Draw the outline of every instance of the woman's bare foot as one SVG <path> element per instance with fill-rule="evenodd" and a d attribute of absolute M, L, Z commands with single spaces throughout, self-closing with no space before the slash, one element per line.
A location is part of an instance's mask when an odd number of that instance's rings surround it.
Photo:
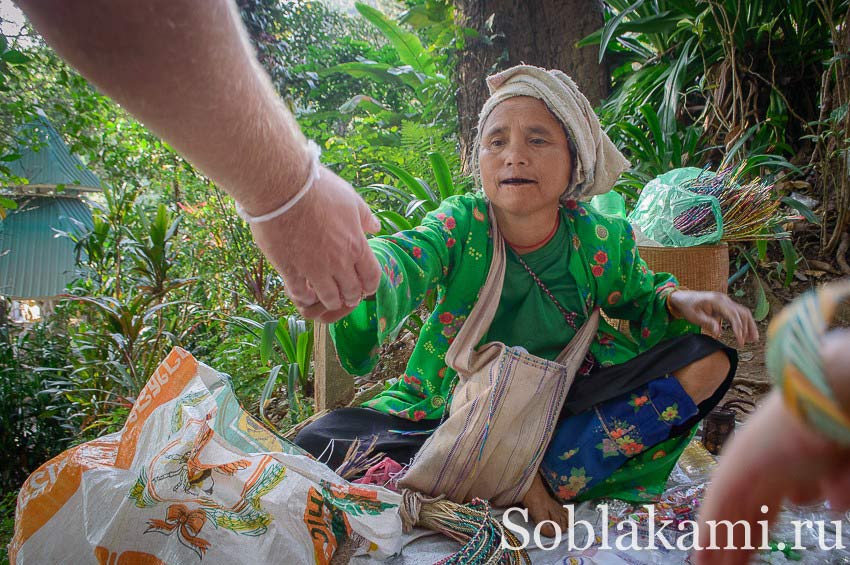
<path fill-rule="evenodd" d="M 567 513 L 563 506 L 558 503 L 549 493 L 540 474 L 537 472 L 531 486 L 522 500 L 523 505 L 528 509 L 530 517 L 535 523 L 539 523 L 545 520 L 551 520 L 559 525 L 561 532 L 565 532 L 568 527 L 568 519 Z M 545 524 L 540 529 L 541 535 L 548 537 L 555 537 L 555 530 L 552 524 Z"/>

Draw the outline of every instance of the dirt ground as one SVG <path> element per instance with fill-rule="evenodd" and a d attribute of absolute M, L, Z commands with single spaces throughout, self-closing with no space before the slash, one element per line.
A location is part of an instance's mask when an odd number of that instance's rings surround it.
<path fill-rule="evenodd" d="M 747 345 L 739 349 L 739 365 L 732 387 L 721 403 L 722 404 L 730 400 L 745 399 L 758 404 L 765 393 L 769 391 L 771 384 L 765 365 L 765 350 L 768 324 L 771 319 L 796 297 L 812 288 L 841 278 L 837 276 L 826 275 L 817 277 L 809 276 L 807 280 L 795 279 L 789 287 L 773 285 L 765 288 L 770 308 L 768 318 L 758 324 L 760 337 L 757 343 Z M 729 290 L 734 299 L 751 308 L 755 307 L 754 301 L 753 281 L 747 281 Z M 832 323 L 834 327 L 850 327 L 850 304 L 840 306 Z M 737 349 L 734 338 L 727 330 L 720 340 Z M 741 416 L 747 416 L 736 406 L 735 408 L 738 413 L 738 422 L 742 421 Z M 736 291 L 743 291 L 743 296 L 735 297 Z M 812 271 L 806 271 L 811 275 Z"/>
<path fill-rule="evenodd" d="M 738 347 L 733 336 L 727 330 L 721 337 L 721 341 L 734 348 L 738 349 L 739 358 L 737 372 L 730 389 L 719 405 L 722 406 L 728 402 L 733 401 L 730 406 L 736 413 L 736 420 L 740 423 L 753 408 L 746 403 L 751 402 L 757 405 L 765 394 L 770 390 L 771 384 L 766 370 L 764 357 L 767 326 L 767 322 L 761 322 L 759 326 L 760 339 L 757 343 L 748 344 L 741 348 Z M 742 403 L 736 402 L 741 400 L 746 401 Z"/>

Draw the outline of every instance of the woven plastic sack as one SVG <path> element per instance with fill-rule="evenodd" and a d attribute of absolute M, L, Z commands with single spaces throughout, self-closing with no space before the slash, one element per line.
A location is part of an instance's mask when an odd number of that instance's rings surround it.
<path fill-rule="evenodd" d="M 723 235 L 722 215 L 719 201 L 714 196 L 692 192 L 683 185 L 703 174 L 709 174 L 698 168 L 687 167 L 672 170 L 659 176 L 647 183 L 641 192 L 634 209 L 628 217 L 629 222 L 640 229 L 645 236 L 664 246 L 673 247 L 686 247 L 711 244 L 719 242 Z M 714 229 L 710 229 L 698 235 L 685 235 L 680 229 L 695 219 L 708 217 L 714 220 Z"/>
<path fill-rule="evenodd" d="M 42 466 L 27 479 L 18 496 L 14 537 L 9 548 L 12 563 L 125 563 L 148 564 L 173 563 L 328 563 L 340 547 L 383 559 L 401 551 L 402 525 L 399 515 L 400 495 L 379 487 L 351 484 L 289 443 L 279 439 L 239 407 L 227 377 L 198 362 L 186 351 L 175 347 L 141 391 L 122 431 L 69 449 Z"/>

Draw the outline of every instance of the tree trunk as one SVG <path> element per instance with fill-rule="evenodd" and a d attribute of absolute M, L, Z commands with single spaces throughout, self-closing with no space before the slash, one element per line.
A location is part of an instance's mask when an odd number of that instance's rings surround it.
<path fill-rule="evenodd" d="M 527 0 L 520 2 L 505 0 L 457 0 L 456 4 L 460 14 L 460 25 L 475 29 L 481 36 L 477 39 L 470 39 L 459 57 L 458 69 L 459 88 L 457 98 L 462 160 L 467 170 L 478 114 L 488 95 L 485 79 L 488 75 L 520 63 L 562 70 L 574 80 L 594 107 L 607 95 L 610 87 L 610 79 L 607 66 L 598 64 L 598 46 L 576 48 L 574 43 L 604 26 L 603 7 L 601 0 Z"/>

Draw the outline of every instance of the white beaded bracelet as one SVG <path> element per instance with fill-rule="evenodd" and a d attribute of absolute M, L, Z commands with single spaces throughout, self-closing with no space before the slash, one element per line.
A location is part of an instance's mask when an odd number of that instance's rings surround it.
<path fill-rule="evenodd" d="M 321 151 L 317 144 L 309 140 L 308 145 L 311 161 L 310 173 L 303 187 L 290 199 L 278 208 L 263 215 L 253 216 L 246 212 L 242 206 L 237 202 L 236 207 L 237 214 L 244 220 L 251 224 L 256 224 L 266 222 L 276 218 L 288 211 L 297 204 L 298 201 L 303 198 L 318 179 L 320 175 L 320 169 L 321 165 L 319 159 Z"/>

